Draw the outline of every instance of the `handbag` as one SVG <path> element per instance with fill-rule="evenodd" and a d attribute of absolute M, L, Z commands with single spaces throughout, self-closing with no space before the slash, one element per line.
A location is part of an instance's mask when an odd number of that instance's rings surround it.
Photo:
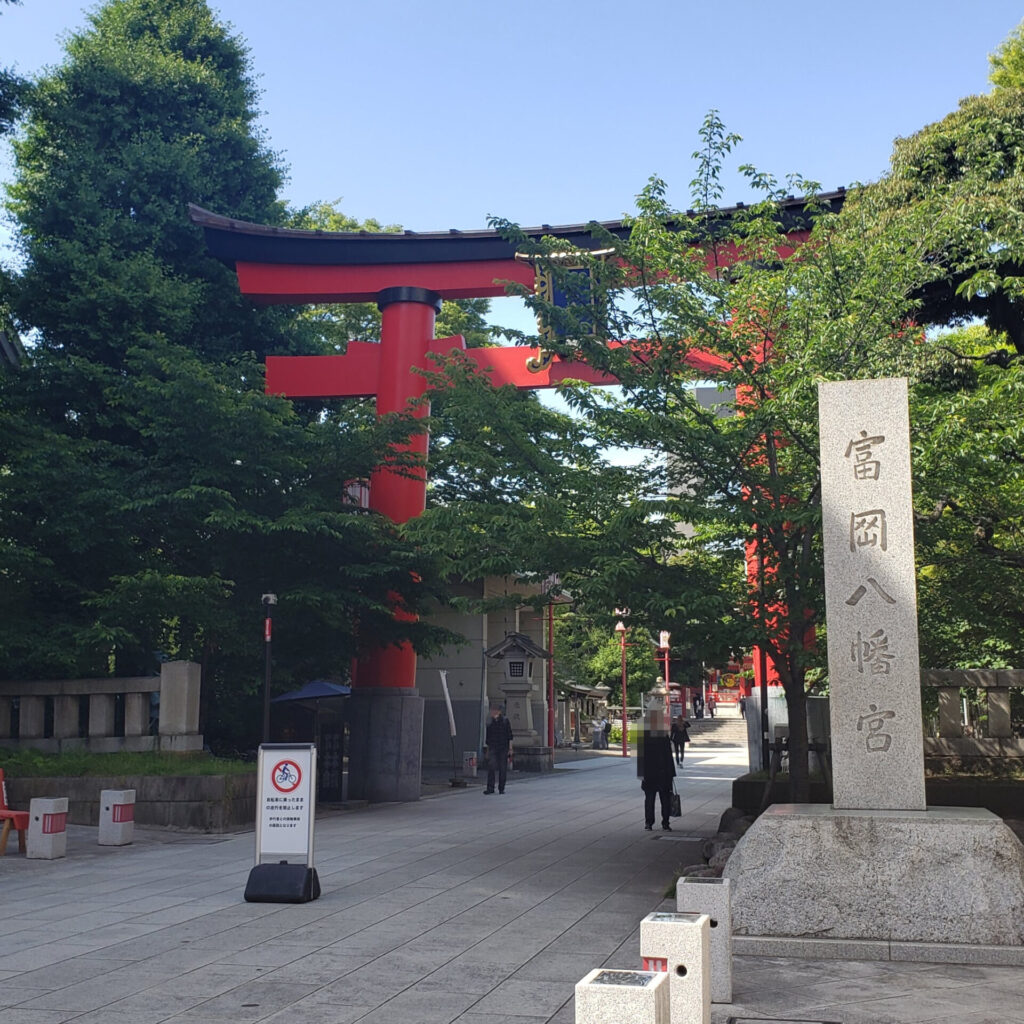
<path fill-rule="evenodd" d="M 681 800 L 680 796 L 675 790 L 675 784 L 673 781 L 673 790 L 671 795 L 670 808 L 670 817 L 681 817 Z"/>

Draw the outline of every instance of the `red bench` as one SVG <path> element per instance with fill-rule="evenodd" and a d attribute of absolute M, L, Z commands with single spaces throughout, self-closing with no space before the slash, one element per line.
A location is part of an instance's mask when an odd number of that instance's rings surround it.
<path fill-rule="evenodd" d="M 19 853 L 26 854 L 26 836 L 29 823 L 29 811 L 12 811 L 8 806 L 6 788 L 3 769 L 0 769 L 0 821 L 2 825 L 0 832 L 0 856 L 5 856 L 8 837 L 12 827 L 18 834 Z"/>

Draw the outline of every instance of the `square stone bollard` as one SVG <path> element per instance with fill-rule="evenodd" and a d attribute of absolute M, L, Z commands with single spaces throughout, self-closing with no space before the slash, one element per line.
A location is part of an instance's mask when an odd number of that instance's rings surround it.
<path fill-rule="evenodd" d="M 645 968 L 667 972 L 669 991 L 670 1017 L 673 1024 L 710 1024 L 710 918 L 704 914 L 655 912 L 646 916 L 640 922 L 640 951 Z"/>
<path fill-rule="evenodd" d="M 622 1024 L 627 1021 L 633 1024 L 670 1024 L 668 977 L 665 973 L 642 971 L 595 969 L 575 986 L 575 1024 Z"/>
<path fill-rule="evenodd" d="M 100 807 L 98 845 L 105 846 L 118 846 L 132 844 L 134 836 L 134 818 L 136 790 L 132 789 L 126 790 L 102 790 L 100 796 Z"/>
<path fill-rule="evenodd" d="M 26 855 L 29 859 L 57 859 L 66 856 L 67 837 L 66 828 L 68 809 L 68 797 L 51 799 L 36 798 L 30 799 Z"/>
<path fill-rule="evenodd" d="M 726 878 L 682 876 L 678 879 L 676 889 L 677 912 L 706 914 L 710 917 L 711 999 L 713 1003 L 732 1003 L 732 925 L 730 880 Z"/>

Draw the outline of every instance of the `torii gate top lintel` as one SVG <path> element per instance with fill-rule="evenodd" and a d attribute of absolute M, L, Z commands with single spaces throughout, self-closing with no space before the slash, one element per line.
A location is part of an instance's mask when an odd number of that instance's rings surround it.
<path fill-rule="evenodd" d="M 413 286 L 436 292 L 444 299 L 502 297 L 507 280 L 533 287 L 534 270 L 530 263 L 516 259 L 515 246 L 494 230 L 455 230 L 440 232 L 332 232 L 274 227 L 227 217 L 190 204 L 190 221 L 203 228 L 209 253 L 235 267 L 242 292 L 257 304 L 374 301 L 381 290 L 398 286 Z M 544 224 L 523 231 L 530 238 L 557 237 L 578 248 L 595 248 L 590 224 L 553 226 Z M 813 215 L 806 197 L 790 197 L 782 202 L 780 212 L 783 228 L 792 235 L 805 235 Z M 839 210 L 844 200 L 845 189 L 815 196 L 815 209 Z M 631 231 L 628 222 L 618 220 L 597 222 L 605 230 L 622 238 Z M 744 209 L 742 204 L 719 210 L 719 216 L 726 220 Z"/>

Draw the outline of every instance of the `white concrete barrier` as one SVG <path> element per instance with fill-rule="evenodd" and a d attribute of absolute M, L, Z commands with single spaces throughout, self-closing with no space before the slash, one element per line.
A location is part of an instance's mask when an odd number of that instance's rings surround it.
<path fill-rule="evenodd" d="M 136 792 L 133 788 L 126 790 L 102 790 L 100 796 L 99 830 L 98 845 L 105 846 L 119 846 L 132 844 L 134 836 L 134 817 Z"/>
<path fill-rule="evenodd" d="M 62 797 L 54 799 L 35 798 L 30 800 L 26 856 L 31 859 L 57 859 L 66 856 L 67 837 L 66 828 L 68 809 L 68 798 Z"/>

